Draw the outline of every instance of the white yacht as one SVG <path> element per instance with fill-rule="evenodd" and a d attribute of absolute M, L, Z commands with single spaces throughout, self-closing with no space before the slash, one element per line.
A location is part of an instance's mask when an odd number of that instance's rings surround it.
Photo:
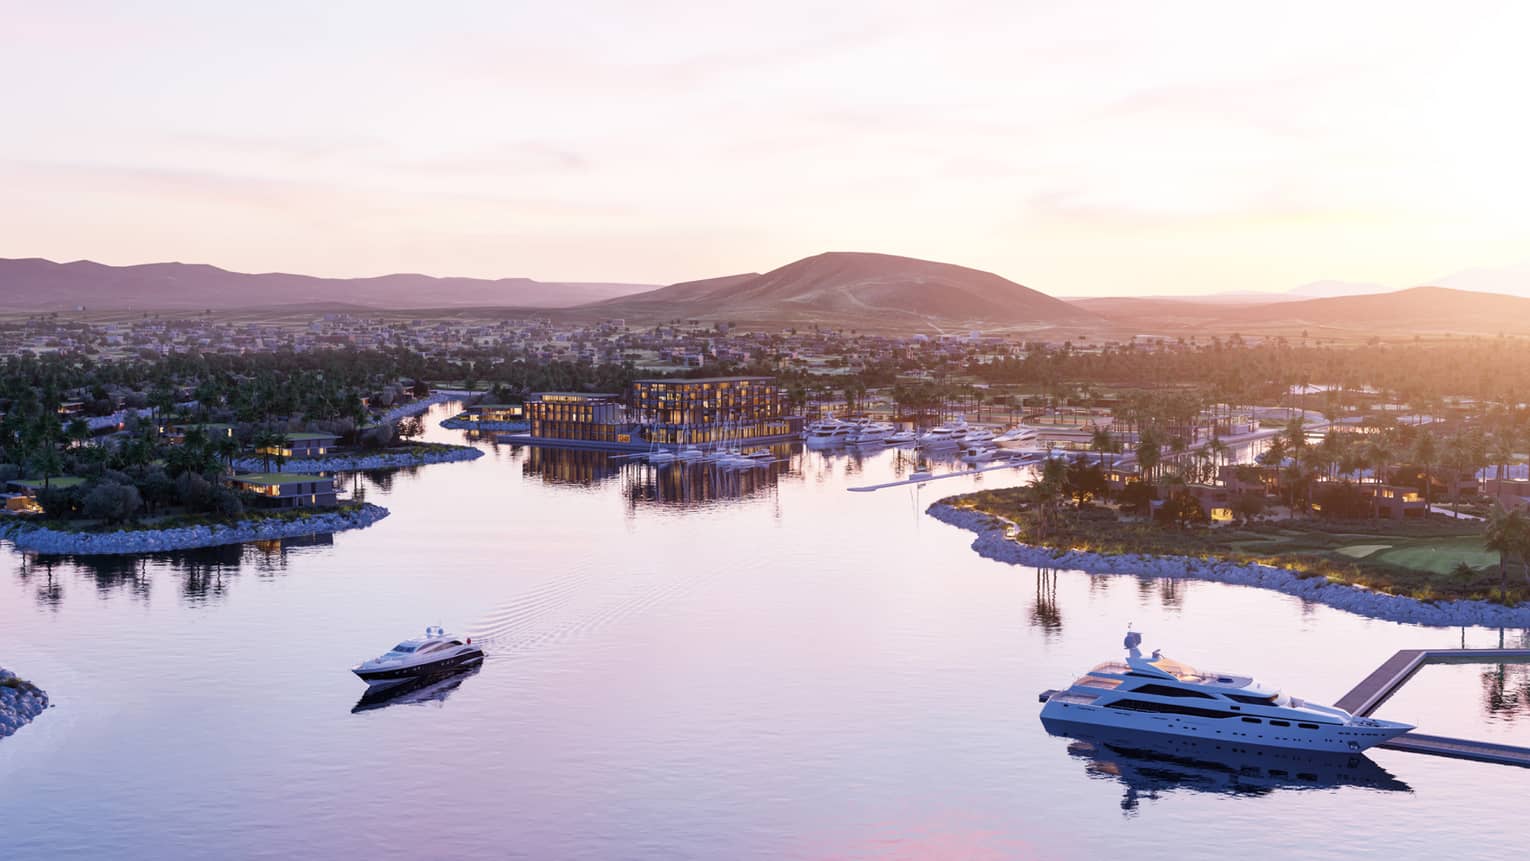
<path fill-rule="evenodd" d="M 370 685 L 394 684 L 442 672 L 478 664 L 485 658 L 481 647 L 472 644 L 471 638 L 463 639 L 447 634 L 441 627 L 427 627 L 425 636 L 403 641 L 379 657 L 367 661 L 353 668 L 352 672 Z"/>
<path fill-rule="evenodd" d="M 886 442 L 893 445 L 899 445 L 918 441 L 918 435 L 915 431 L 909 430 L 895 431 L 887 437 Z"/>
<path fill-rule="evenodd" d="M 704 456 L 704 452 L 699 448 L 693 445 L 689 445 L 679 450 L 674 456 L 678 459 L 688 461 L 701 460 Z"/>
<path fill-rule="evenodd" d="M 1127 661 L 1101 663 L 1064 690 L 1043 692 L 1042 722 L 1051 731 L 1086 726 L 1166 734 L 1269 747 L 1356 753 L 1414 729 L 1408 724 L 1355 716 L 1344 710 L 1295 698 L 1241 675 L 1200 671 L 1155 652 L 1144 658 L 1138 649 L 1142 635 L 1129 631 L 1125 642 Z"/>
<path fill-rule="evenodd" d="M 861 446 L 884 445 L 895 431 L 894 425 L 877 422 L 872 422 L 858 426 L 850 435 L 847 440 L 850 445 Z"/>
<path fill-rule="evenodd" d="M 996 437 L 996 433 L 992 430 L 988 428 L 978 427 L 969 427 L 963 436 L 962 441 L 969 444 L 976 443 L 980 444 L 992 442 Z"/>
<path fill-rule="evenodd" d="M 816 422 L 808 427 L 804 440 L 808 446 L 825 447 L 845 444 L 856 429 L 856 425 L 852 423 L 830 418 Z"/>
<path fill-rule="evenodd" d="M 995 457 L 996 450 L 991 443 L 983 442 L 964 443 L 959 457 L 962 461 L 971 464 L 975 464 L 985 462 Z"/>
<path fill-rule="evenodd" d="M 918 442 L 919 446 L 925 448 L 942 448 L 955 447 L 965 440 L 967 428 L 963 420 L 956 423 L 935 427 L 919 437 Z"/>
<path fill-rule="evenodd" d="M 1007 448 L 1020 448 L 1032 445 L 1039 439 L 1039 432 L 1033 428 L 1018 425 L 995 437 L 993 441 L 999 446 Z"/>

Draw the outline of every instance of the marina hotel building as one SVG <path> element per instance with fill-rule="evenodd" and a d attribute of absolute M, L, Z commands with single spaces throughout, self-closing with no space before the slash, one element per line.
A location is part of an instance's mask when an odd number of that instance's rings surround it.
<path fill-rule="evenodd" d="M 769 377 L 718 377 L 695 379 L 660 379 L 636 380 L 624 395 L 554 392 L 533 394 L 524 405 L 532 441 L 581 446 L 644 449 L 654 445 L 665 446 L 765 443 L 794 438 L 801 431 L 802 418 L 788 415 L 783 390 Z"/>

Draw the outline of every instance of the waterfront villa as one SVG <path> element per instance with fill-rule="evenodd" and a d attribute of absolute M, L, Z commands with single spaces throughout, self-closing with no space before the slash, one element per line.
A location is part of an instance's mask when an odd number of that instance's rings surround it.
<path fill-rule="evenodd" d="M 284 433 L 285 443 L 280 446 L 268 446 L 257 449 L 257 453 L 276 457 L 291 458 L 322 457 L 333 447 L 338 438 L 335 434 L 309 432 Z"/>
<path fill-rule="evenodd" d="M 793 438 L 801 431 L 802 418 L 786 415 L 784 392 L 770 377 L 741 377 L 689 378 L 636 380 L 626 394 L 550 392 L 531 395 L 524 407 L 530 426 L 530 441 L 551 444 L 592 445 L 617 448 L 721 444 L 754 444 Z"/>
<path fill-rule="evenodd" d="M 280 473 L 252 473 L 234 476 L 230 482 L 235 489 L 255 495 L 263 507 L 288 508 L 336 506 L 338 502 L 333 477 L 313 475 Z"/>
<path fill-rule="evenodd" d="M 526 421 L 526 412 L 523 404 L 497 404 L 481 403 L 469 406 L 464 411 L 467 421 L 477 423 L 520 423 Z"/>

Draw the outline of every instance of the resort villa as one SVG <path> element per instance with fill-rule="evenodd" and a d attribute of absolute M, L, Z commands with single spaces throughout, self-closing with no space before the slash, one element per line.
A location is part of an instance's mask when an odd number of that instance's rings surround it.
<path fill-rule="evenodd" d="M 332 477 L 325 476 L 281 473 L 252 473 L 234 476 L 230 482 L 234 488 L 254 495 L 263 507 L 288 508 L 336 506 L 338 501 Z"/>
<path fill-rule="evenodd" d="M 765 443 L 793 437 L 801 431 L 802 418 L 786 415 L 784 394 L 772 378 L 740 376 L 692 379 L 652 379 L 635 381 L 626 395 L 555 392 L 534 394 L 524 405 L 532 442 L 623 448 L 646 448 L 653 445 L 663 446 Z"/>
<path fill-rule="evenodd" d="M 526 412 L 523 404 L 493 404 L 481 403 L 469 406 L 464 411 L 466 420 L 475 423 L 486 423 L 503 424 L 520 423 L 526 421 Z"/>
<path fill-rule="evenodd" d="M 293 432 L 284 435 L 285 443 L 280 446 L 268 446 L 257 449 L 258 454 L 266 454 L 274 457 L 293 458 L 320 457 L 325 455 L 334 445 L 338 438 L 335 434 L 308 432 Z"/>

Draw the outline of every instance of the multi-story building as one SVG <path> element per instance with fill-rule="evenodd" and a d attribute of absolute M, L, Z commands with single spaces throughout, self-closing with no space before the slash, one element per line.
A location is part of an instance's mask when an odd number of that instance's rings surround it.
<path fill-rule="evenodd" d="M 801 430 L 801 418 L 787 415 L 785 396 L 770 377 L 720 377 L 696 379 L 651 379 L 635 381 L 626 395 L 548 392 L 531 396 L 525 405 L 532 440 L 606 444 L 619 447 L 673 446 L 694 444 L 766 442 L 796 436 Z"/>
<path fill-rule="evenodd" d="M 786 414 L 785 398 L 780 387 L 769 377 L 716 377 L 693 379 L 651 379 L 634 381 L 629 398 L 629 417 L 643 428 L 647 441 L 662 444 L 695 444 L 788 436 L 800 430 L 800 420 L 794 423 Z"/>

